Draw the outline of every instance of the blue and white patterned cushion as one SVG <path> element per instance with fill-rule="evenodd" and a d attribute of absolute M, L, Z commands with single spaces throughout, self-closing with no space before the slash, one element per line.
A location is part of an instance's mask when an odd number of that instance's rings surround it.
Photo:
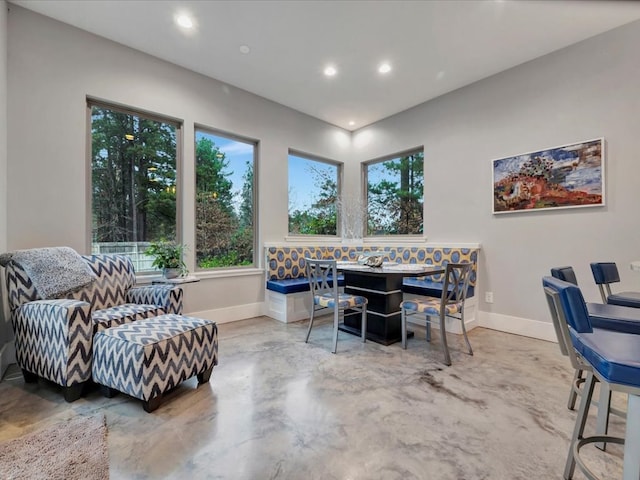
<path fill-rule="evenodd" d="M 427 263 L 445 267 L 449 263 L 473 263 L 469 286 L 474 287 L 476 283 L 478 249 L 462 248 L 414 247 L 392 246 L 379 247 L 373 246 L 305 246 L 292 247 L 288 246 L 269 246 L 265 251 L 265 263 L 267 267 L 267 280 L 281 280 L 305 277 L 306 273 L 306 265 L 305 258 L 326 259 L 333 259 L 339 261 L 355 261 L 360 255 L 375 252 L 383 256 L 384 262 L 409 263 Z M 429 276 L 431 282 L 443 282 L 444 278 L 442 274 Z"/>
<path fill-rule="evenodd" d="M 433 298 L 425 297 L 423 298 L 418 298 L 404 301 L 400 304 L 402 309 L 414 311 L 428 315 L 439 316 L 441 308 L 441 298 Z M 445 314 L 448 315 L 459 314 L 462 310 L 462 303 L 446 304 L 445 307 Z"/>
<path fill-rule="evenodd" d="M 340 293 L 338 296 L 338 309 L 345 309 L 363 305 L 367 303 L 367 299 L 363 297 Z M 333 293 L 327 293 L 314 296 L 314 303 L 319 306 L 331 308 L 335 306 L 335 299 Z"/>
<path fill-rule="evenodd" d="M 92 312 L 92 320 L 94 324 L 94 333 L 102 330 L 127 323 L 165 314 L 167 312 L 162 308 L 156 305 L 138 304 L 125 304 Z"/>

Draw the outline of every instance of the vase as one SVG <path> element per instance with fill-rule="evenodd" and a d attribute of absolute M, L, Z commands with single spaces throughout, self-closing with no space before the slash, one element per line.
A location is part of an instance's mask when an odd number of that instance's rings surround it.
<path fill-rule="evenodd" d="M 163 271 L 163 276 L 167 279 L 171 279 L 176 278 L 180 276 L 182 272 L 182 268 L 164 268 Z"/>

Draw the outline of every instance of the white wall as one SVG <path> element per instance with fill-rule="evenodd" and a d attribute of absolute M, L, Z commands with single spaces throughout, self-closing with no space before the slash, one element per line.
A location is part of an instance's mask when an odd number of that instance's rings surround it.
<path fill-rule="evenodd" d="M 640 276 L 628 270 L 629 261 L 640 258 L 639 198 L 636 138 L 640 113 L 640 66 L 634 49 L 640 42 L 640 21 L 518 67 L 432 101 L 358 131 L 354 135 L 261 98 L 12 5 L 9 16 L 8 193 L 7 249 L 66 244 L 84 252 L 88 236 L 86 191 L 85 96 L 89 95 L 182 119 L 185 126 L 185 198 L 193 197 L 193 126 L 195 122 L 260 140 L 259 197 L 261 243 L 282 241 L 287 233 L 286 151 L 290 148 L 346 162 L 345 183 L 350 194 L 360 186 L 360 162 L 420 145 L 425 146 L 425 224 L 429 242 L 482 243 L 479 284 L 480 317 L 482 324 L 545 338 L 553 338 L 540 281 L 553 265 L 573 264 L 587 299 L 599 299 L 588 267 L 589 261 L 618 261 L 625 288 L 640 290 Z M 607 170 L 607 207 L 498 215 L 491 215 L 491 159 L 603 136 L 606 140 Z M 218 312 L 217 319 L 252 314 L 263 300 L 263 275 L 209 279 L 187 286 L 187 312 Z M 183 214 L 185 225 L 193 225 L 194 207 L 186 201 Z M 482 302 L 486 289 L 494 292 L 495 304 Z M 186 230 L 184 242 L 194 245 L 194 231 Z"/>
<path fill-rule="evenodd" d="M 7 122 L 7 5 L 5 0 L 0 0 L 0 253 L 6 251 L 7 239 Z M 6 312 L 2 293 L 3 273 L 0 267 L 0 379 L 9 362 L 13 361 L 13 352 L 10 340 L 12 335 Z"/>
<path fill-rule="evenodd" d="M 520 333 L 539 332 L 537 336 L 554 338 L 540 279 L 554 266 L 573 265 L 586 299 L 600 301 L 588 264 L 593 261 L 614 261 L 618 263 L 623 286 L 630 290 L 640 290 L 640 275 L 629 270 L 629 262 L 640 258 L 640 166 L 637 140 L 640 133 L 640 63 L 636 52 L 640 41 L 640 21 L 530 62 L 419 106 L 356 132 L 353 139 L 357 159 L 362 160 L 416 145 L 425 145 L 425 231 L 430 241 L 476 241 L 483 244 L 479 271 L 481 323 Z M 606 207 L 492 215 L 491 159 L 605 136 L 606 146 Z M 484 303 L 484 291 L 493 291 L 495 304 Z"/>
<path fill-rule="evenodd" d="M 81 252 L 86 251 L 88 240 L 87 210 L 90 206 L 87 200 L 86 117 L 86 95 L 181 119 L 184 123 L 184 198 L 194 198 L 194 122 L 259 140 L 259 188 L 260 242 L 282 240 L 287 232 L 287 195 L 286 182 L 288 149 L 292 148 L 338 160 L 344 158 L 350 146 L 348 132 L 238 89 L 58 22 L 13 5 L 9 15 L 9 159 L 9 176 L 8 249 L 67 245 Z M 206 279 L 195 285 L 187 285 L 186 312 L 202 312 L 239 306 L 254 305 L 248 311 L 259 314 L 264 295 L 264 275 L 258 271 L 251 275 L 238 277 Z M 194 202 L 184 202 L 183 217 L 184 225 L 194 225 Z M 183 241 L 193 248 L 195 241 L 194 228 L 184 230 Z"/>

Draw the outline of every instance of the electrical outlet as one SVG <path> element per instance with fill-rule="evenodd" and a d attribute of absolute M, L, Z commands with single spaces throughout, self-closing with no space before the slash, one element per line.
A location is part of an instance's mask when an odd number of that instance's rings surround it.
<path fill-rule="evenodd" d="M 489 292 L 485 292 L 485 302 L 488 303 L 493 303 L 494 300 L 493 296 L 493 292 L 491 292 L 487 291 Z"/>

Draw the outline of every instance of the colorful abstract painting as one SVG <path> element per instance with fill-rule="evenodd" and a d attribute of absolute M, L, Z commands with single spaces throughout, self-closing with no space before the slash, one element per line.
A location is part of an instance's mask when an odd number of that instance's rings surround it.
<path fill-rule="evenodd" d="M 595 206 L 604 206 L 604 139 L 601 138 L 495 160 L 492 163 L 493 185 L 493 214 L 524 211 Z"/>

